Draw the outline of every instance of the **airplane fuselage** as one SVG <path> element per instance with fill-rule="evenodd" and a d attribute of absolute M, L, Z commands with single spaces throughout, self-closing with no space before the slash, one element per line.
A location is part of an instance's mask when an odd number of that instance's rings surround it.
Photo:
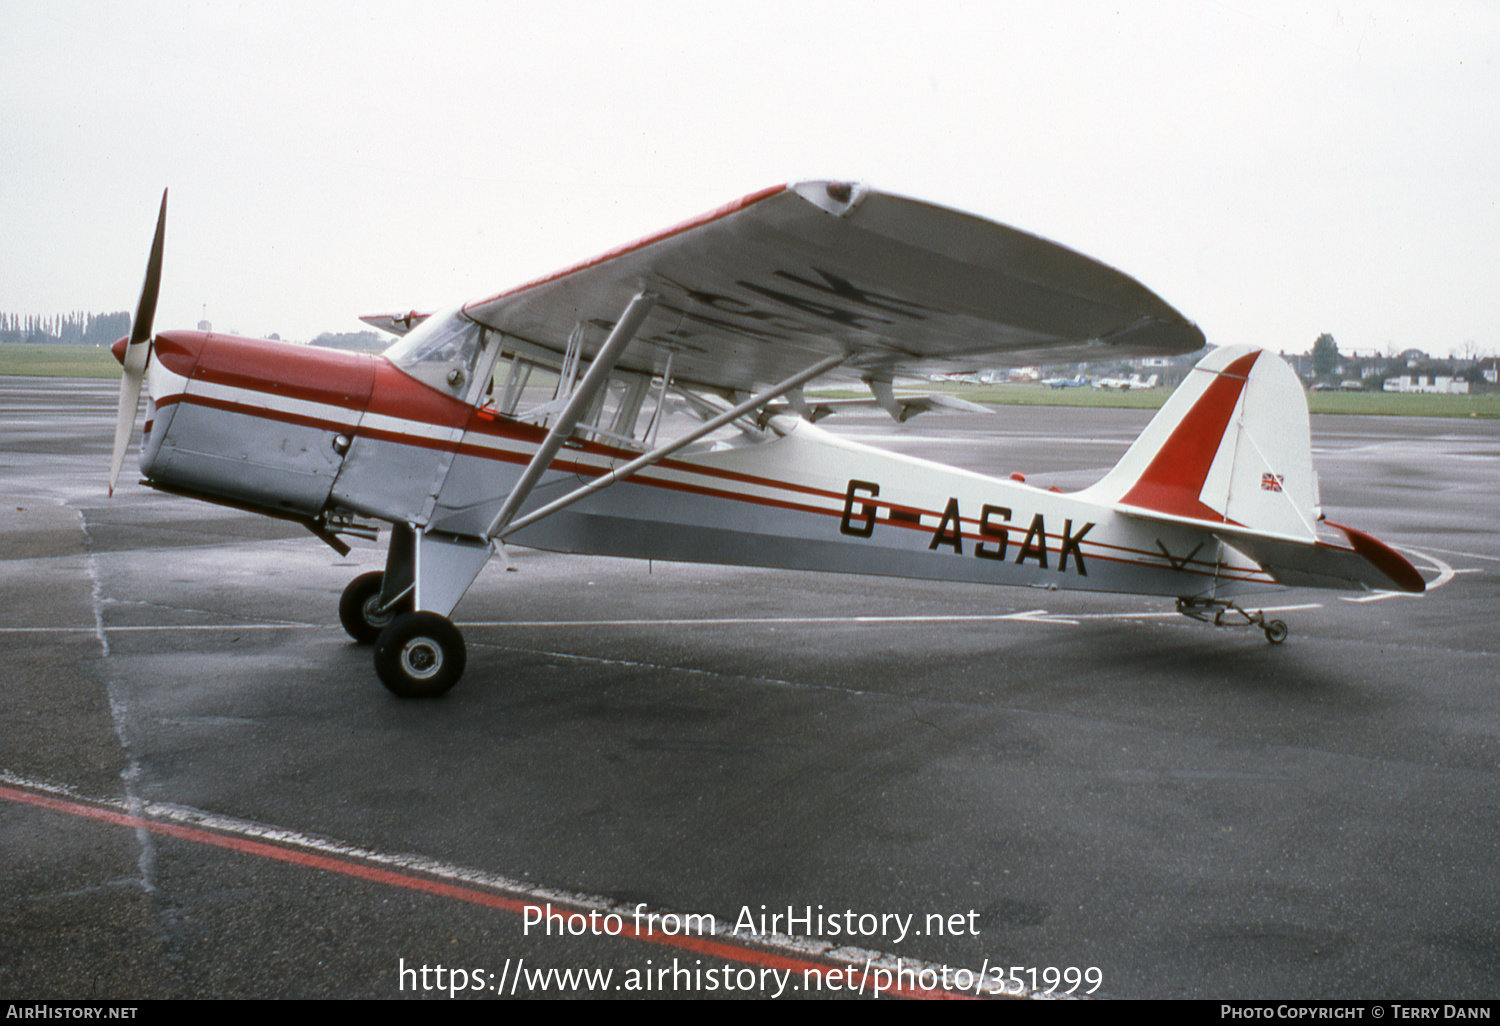
<path fill-rule="evenodd" d="M 850 442 L 789 415 L 768 422 L 761 442 L 684 451 L 509 536 L 515 544 L 554 551 L 982 583 L 1179 596 L 1224 596 L 1278 586 L 1266 573 L 1201 528 L 1141 521 L 1081 497 L 987 476 Z M 546 434 L 544 428 L 462 401 L 416 380 L 382 357 L 192 332 L 159 334 L 148 374 L 153 405 L 140 465 L 147 480 L 161 487 L 311 522 L 337 510 L 407 526 L 420 533 L 478 541 Z M 565 445 L 527 501 L 523 513 L 640 455 L 638 450 L 577 438 Z"/>

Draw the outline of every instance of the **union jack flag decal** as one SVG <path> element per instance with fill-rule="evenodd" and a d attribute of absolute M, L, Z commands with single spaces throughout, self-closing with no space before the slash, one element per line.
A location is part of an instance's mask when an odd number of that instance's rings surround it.
<path fill-rule="evenodd" d="M 1261 489 L 1266 491 L 1283 492 L 1283 475 L 1268 473 L 1263 473 L 1261 479 Z"/>

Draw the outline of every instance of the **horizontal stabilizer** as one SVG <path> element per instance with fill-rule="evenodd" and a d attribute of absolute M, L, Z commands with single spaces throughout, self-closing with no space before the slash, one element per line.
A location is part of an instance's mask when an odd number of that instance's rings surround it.
<path fill-rule="evenodd" d="M 1220 540 L 1256 562 L 1280 583 L 1290 587 L 1312 587 L 1341 590 L 1397 591 L 1419 595 L 1425 591 L 1425 581 L 1409 561 L 1387 545 L 1359 531 L 1339 525 L 1334 526 L 1346 536 L 1351 548 L 1321 540 L 1313 543 L 1259 535 L 1252 532 L 1217 531 Z"/>

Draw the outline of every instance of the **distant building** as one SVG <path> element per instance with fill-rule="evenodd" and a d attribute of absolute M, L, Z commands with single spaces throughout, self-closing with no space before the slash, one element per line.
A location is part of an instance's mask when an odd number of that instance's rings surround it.
<path fill-rule="evenodd" d="M 1446 375 L 1422 375 L 1418 374 L 1387 378 L 1384 383 L 1383 391 L 1397 393 L 1460 394 L 1469 394 L 1469 382 Z"/>

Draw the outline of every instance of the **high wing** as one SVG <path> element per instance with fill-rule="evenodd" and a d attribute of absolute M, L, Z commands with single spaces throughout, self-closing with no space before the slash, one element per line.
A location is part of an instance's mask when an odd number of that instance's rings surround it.
<path fill-rule="evenodd" d="M 463 307 L 465 315 L 496 331 L 560 353 L 582 328 L 582 356 L 592 358 L 633 295 L 646 290 L 658 300 L 618 364 L 622 369 L 661 374 L 670 360 L 676 381 L 742 392 L 786 377 L 832 355 L 848 356 L 841 374 L 887 380 L 896 373 L 967 371 L 976 367 L 1189 353 L 1203 346 L 1202 331 L 1135 280 L 1064 247 L 972 215 L 846 183 L 814 181 L 763 190 L 658 234 L 568 269 Z"/>

